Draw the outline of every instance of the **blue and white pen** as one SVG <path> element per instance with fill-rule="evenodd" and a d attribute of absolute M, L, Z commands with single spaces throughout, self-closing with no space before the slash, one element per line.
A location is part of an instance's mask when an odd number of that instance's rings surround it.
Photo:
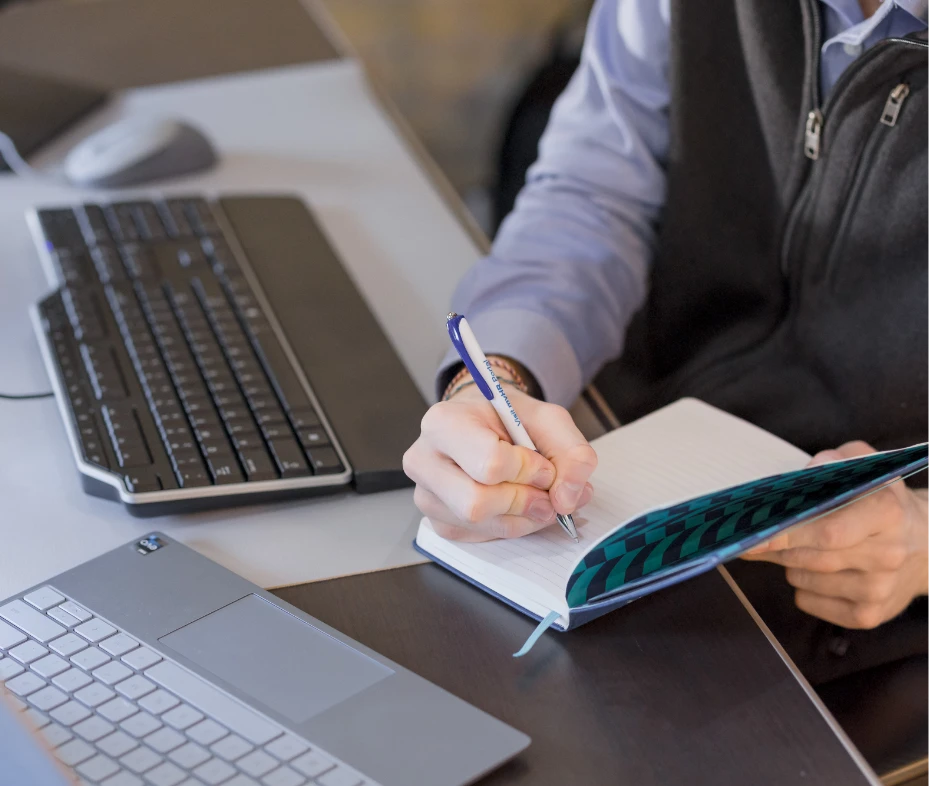
<path fill-rule="evenodd" d="M 453 313 L 447 315 L 447 329 L 452 342 L 461 359 L 469 371 L 477 387 L 485 397 L 492 404 L 514 444 L 538 452 L 493 370 L 464 316 Z M 578 542 L 577 530 L 571 515 L 557 514 L 557 520 L 567 534 Z"/>

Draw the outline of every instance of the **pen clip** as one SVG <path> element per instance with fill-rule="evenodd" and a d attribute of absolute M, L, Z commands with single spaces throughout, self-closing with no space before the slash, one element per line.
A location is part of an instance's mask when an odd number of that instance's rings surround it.
<path fill-rule="evenodd" d="M 462 361 L 470 373 L 477 387 L 488 401 L 492 401 L 494 396 L 482 372 L 476 366 L 472 359 L 459 330 L 459 325 L 465 316 L 452 313 L 447 316 L 447 328 L 450 338 Z"/>

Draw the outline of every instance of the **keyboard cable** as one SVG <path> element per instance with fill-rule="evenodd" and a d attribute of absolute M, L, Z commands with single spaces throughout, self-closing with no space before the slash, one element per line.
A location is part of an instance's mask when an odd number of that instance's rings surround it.
<path fill-rule="evenodd" d="M 0 130 L 0 163 L 5 162 L 13 174 L 23 178 L 32 178 L 58 182 L 64 179 L 53 170 L 38 169 L 29 165 L 19 153 L 13 140 L 4 132 Z"/>

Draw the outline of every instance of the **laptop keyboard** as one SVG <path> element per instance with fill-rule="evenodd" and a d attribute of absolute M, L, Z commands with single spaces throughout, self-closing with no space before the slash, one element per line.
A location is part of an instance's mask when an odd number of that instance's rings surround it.
<path fill-rule="evenodd" d="M 169 660 L 48 585 L 0 606 L 0 680 L 11 694 L 0 698 L 13 702 L 66 766 L 73 768 L 84 783 L 111 786 L 306 786 L 375 786 L 374 782 L 318 748 L 220 691 L 206 680 Z"/>

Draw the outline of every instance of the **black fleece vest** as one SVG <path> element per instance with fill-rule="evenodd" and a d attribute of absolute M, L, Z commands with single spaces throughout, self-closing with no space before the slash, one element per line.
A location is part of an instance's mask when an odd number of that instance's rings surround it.
<path fill-rule="evenodd" d="M 604 369 L 596 383 L 624 422 L 684 396 L 695 396 L 755 423 L 810 452 L 860 438 L 883 450 L 927 439 L 927 49 L 924 38 L 885 40 L 858 57 L 824 100 L 819 94 L 819 56 L 822 27 L 817 0 L 678 0 L 672 5 L 670 143 L 667 198 L 646 304 L 633 320 L 622 358 Z"/>

